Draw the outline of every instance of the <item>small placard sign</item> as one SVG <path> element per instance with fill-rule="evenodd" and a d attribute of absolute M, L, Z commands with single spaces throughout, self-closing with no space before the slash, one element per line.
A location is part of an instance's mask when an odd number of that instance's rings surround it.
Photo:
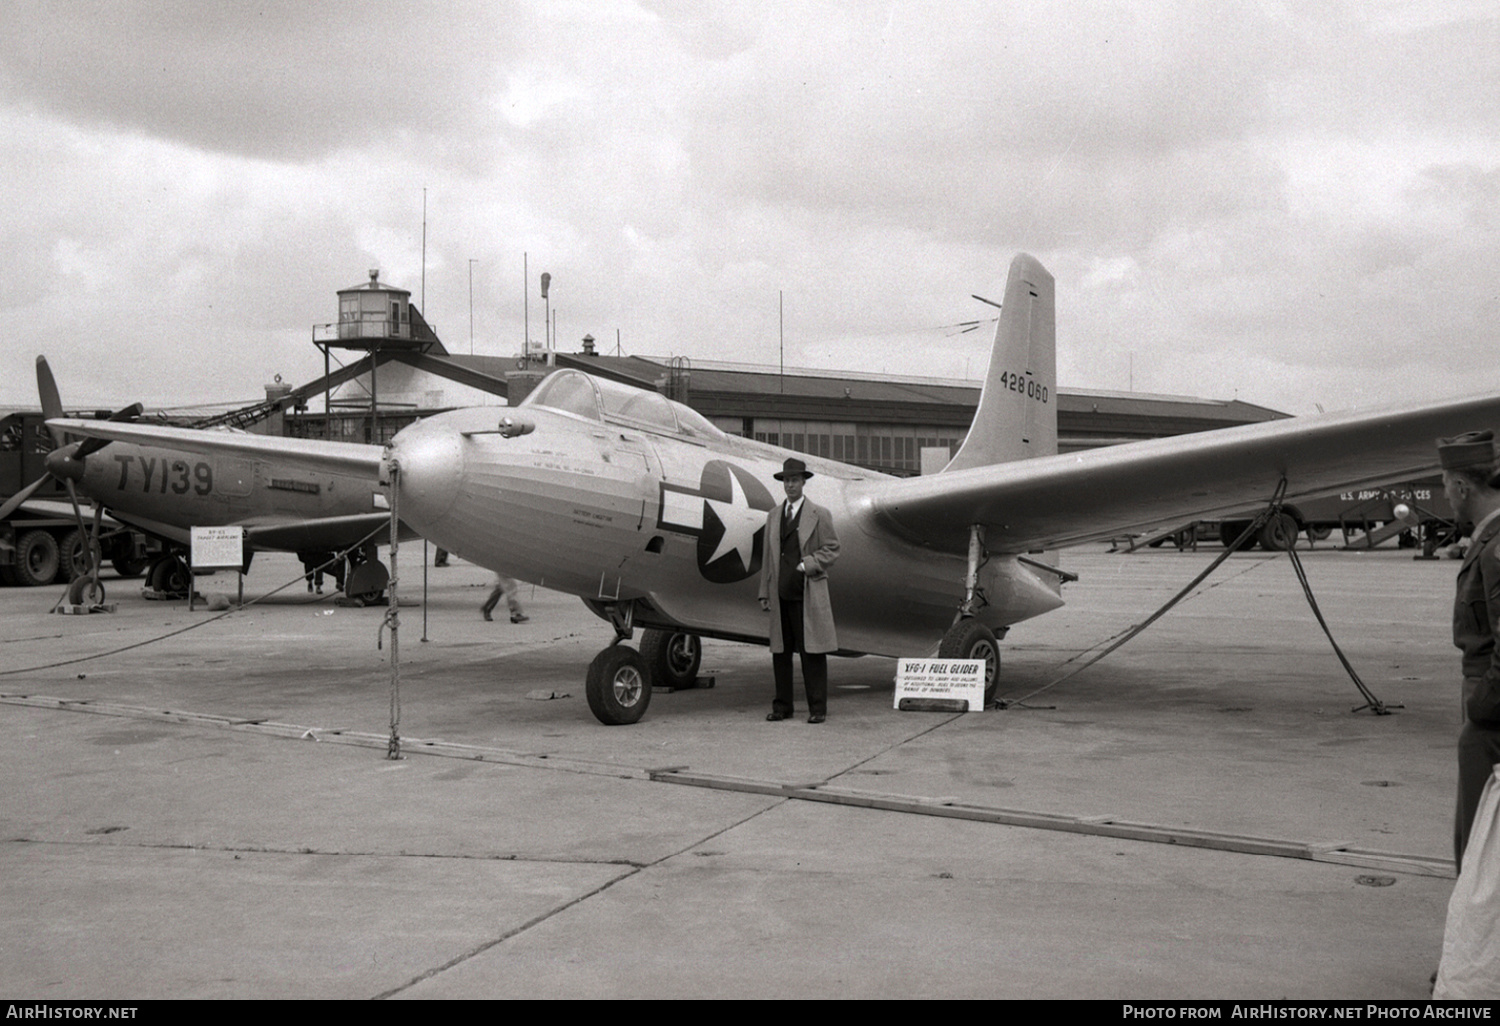
<path fill-rule="evenodd" d="M 211 526 L 207 527 L 193 526 L 191 530 L 191 562 L 194 569 L 240 569 L 244 562 L 244 527 Z"/>
<path fill-rule="evenodd" d="M 895 690 L 894 708 L 920 709 L 959 708 L 962 703 L 968 711 L 981 711 L 984 707 L 985 662 L 981 660 L 937 659 L 899 659 Z"/>

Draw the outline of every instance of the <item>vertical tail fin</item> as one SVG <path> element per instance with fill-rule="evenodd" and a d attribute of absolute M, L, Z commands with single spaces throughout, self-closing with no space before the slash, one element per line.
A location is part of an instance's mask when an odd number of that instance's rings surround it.
<path fill-rule="evenodd" d="M 1053 277 L 1032 255 L 1018 253 L 1011 264 L 991 359 L 976 414 L 965 442 L 945 470 L 952 471 L 1057 453 L 1057 404 L 1055 334 L 1055 290 Z"/>

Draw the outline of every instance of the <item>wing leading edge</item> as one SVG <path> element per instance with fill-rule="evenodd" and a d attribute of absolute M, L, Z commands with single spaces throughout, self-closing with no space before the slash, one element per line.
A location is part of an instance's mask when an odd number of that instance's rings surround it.
<path fill-rule="evenodd" d="M 1016 553 L 1106 539 L 1121 534 L 1244 512 L 1270 500 L 1284 476 L 1289 500 L 1405 480 L 1437 472 L 1436 438 L 1487 427 L 1500 427 L 1500 396 L 1486 396 L 1363 412 L 1322 414 L 1000 464 L 911 479 L 850 484 L 850 498 L 867 526 L 940 551 L 965 552 L 970 524 L 983 524 L 989 551 Z"/>

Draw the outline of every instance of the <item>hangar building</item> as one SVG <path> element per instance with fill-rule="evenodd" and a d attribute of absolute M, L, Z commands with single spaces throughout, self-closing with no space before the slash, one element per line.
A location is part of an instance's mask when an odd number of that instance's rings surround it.
<path fill-rule="evenodd" d="M 403 290 L 381 282 L 372 270 L 368 281 L 339 291 L 339 322 L 313 327 L 313 342 L 324 352 L 326 376 L 300 388 L 268 388 L 267 403 L 216 418 L 216 422 L 303 437 L 382 443 L 415 419 L 458 407 L 516 403 L 553 369 L 569 367 L 661 392 L 694 408 L 727 432 L 897 475 L 918 474 L 923 448 L 956 451 L 974 417 L 980 390 L 977 383 L 918 377 L 768 368 L 674 358 L 602 355 L 586 335 L 579 353 L 544 351 L 509 357 L 450 354 Z M 1058 388 L 1059 445 L 1062 452 L 1277 419 L 1286 414 L 1240 401 Z M 364 354 L 334 371 L 330 351 L 337 348 Z M 309 411 L 309 402 L 321 393 L 325 412 Z"/>

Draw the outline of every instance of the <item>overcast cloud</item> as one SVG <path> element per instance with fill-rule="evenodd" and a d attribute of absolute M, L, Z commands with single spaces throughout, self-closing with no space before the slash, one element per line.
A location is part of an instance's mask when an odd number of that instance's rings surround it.
<path fill-rule="evenodd" d="M 255 398 L 273 375 L 302 384 L 323 371 L 310 328 L 337 318 L 336 294 L 374 268 L 423 302 L 423 197 L 427 213 L 424 310 L 452 352 L 468 352 L 471 262 L 475 352 L 508 356 L 523 344 L 523 253 L 529 254 L 532 337 L 543 337 L 539 273 L 551 272 L 560 347 L 573 350 L 585 332 L 628 353 L 776 363 L 779 291 L 784 292 L 787 364 L 978 378 L 990 339 L 953 326 L 992 313 L 969 294 L 999 296 L 1011 255 L 1031 251 L 1057 276 L 1060 385 L 1239 398 L 1295 413 L 1463 394 L 1500 388 L 1500 66 L 1500 16 L 1491 0 L 1318 2 L 700 3 L 691 0 L 383 3 L 7 2 L 0 8 L 0 249 L 5 275 L 0 403 L 35 405 L 33 357 L 47 354 L 69 405 L 170 405 Z"/>

